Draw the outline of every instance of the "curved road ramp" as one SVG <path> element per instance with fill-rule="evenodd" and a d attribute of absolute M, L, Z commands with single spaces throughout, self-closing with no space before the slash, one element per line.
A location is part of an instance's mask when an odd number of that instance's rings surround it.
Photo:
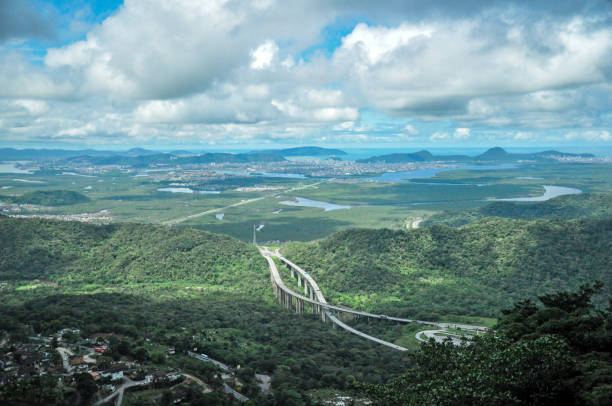
<path fill-rule="evenodd" d="M 378 314 L 374 314 L 328 304 L 315 280 L 306 272 L 302 268 L 280 255 L 278 251 L 271 251 L 265 247 L 257 247 L 269 264 L 271 279 L 275 295 L 280 303 L 287 308 L 294 308 L 297 314 L 303 314 L 305 305 L 309 305 L 313 314 L 320 316 L 323 322 L 329 321 L 334 325 L 344 329 L 363 338 L 399 351 L 406 351 L 406 348 L 364 333 L 349 326 L 337 318 L 336 314 L 350 314 L 358 316 L 404 323 L 417 323 L 437 328 L 416 333 L 417 340 L 426 341 L 431 338 L 437 341 L 445 341 L 448 336 L 453 344 L 460 345 L 467 342 L 456 335 L 447 333 L 448 328 L 480 332 L 486 331 L 487 327 L 445 323 L 401 318 Z M 277 258 L 289 268 L 293 277 L 297 279 L 299 286 L 304 288 L 304 295 L 295 292 L 287 287 L 283 282 L 273 257 Z"/>

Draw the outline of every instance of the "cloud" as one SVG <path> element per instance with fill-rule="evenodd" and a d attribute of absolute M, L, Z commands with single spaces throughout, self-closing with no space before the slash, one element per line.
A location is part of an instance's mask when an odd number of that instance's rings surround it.
<path fill-rule="evenodd" d="M 273 62 L 277 55 L 279 49 L 274 41 L 268 40 L 254 50 L 251 54 L 252 60 L 249 66 L 253 69 L 266 69 L 271 67 Z"/>
<path fill-rule="evenodd" d="M 583 140 L 599 142 L 608 142 L 612 141 L 612 133 L 608 130 L 586 130 L 588 131 L 572 132 L 565 134 L 565 139 L 570 140 Z"/>
<path fill-rule="evenodd" d="M 466 139 L 470 137 L 470 132 L 472 131 L 468 128 L 456 128 L 453 134 L 453 138 L 458 139 Z"/>
<path fill-rule="evenodd" d="M 47 137 L 151 139 L 192 139 L 210 142 L 276 141 L 284 139 L 349 140 L 472 143 L 496 137 L 519 142 L 546 139 L 553 129 L 561 143 L 579 139 L 606 143 L 612 121 L 612 4 L 603 1 L 573 2 L 472 1 L 468 2 L 389 0 L 384 7 L 372 1 L 276 0 L 125 0 L 124 4 L 100 23 L 87 23 L 88 31 L 77 40 L 49 47 L 42 62 L 29 57 L 25 45 L 0 45 L 0 124 L 0 139 Z M 2 26 L 6 3 L 0 3 L 0 43 L 45 34 L 33 28 Z M 26 15 L 32 22 L 49 21 L 44 11 Z M 16 0 L 17 7 L 26 7 L 24 1 Z M 364 110 L 376 118 L 362 117 Z M 3 38 L 2 30 L 13 30 Z"/>
<path fill-rule="evenodd" d="M 44 8 L 40 5 L 37 6 L 31 2 L 24 0 L 5 0 L 0 2 L 0 44 L 10 39 L 47 38 L 54 36 L 54 30 L 51 19 L 44 15 Z"/>
<path fill-rule="evenodd" d="M 447 140 L 451 137 L 450 136 L 447 132 L 435 132 L 428 138 L 432 141 L 440 141 Z"/>
<path fill-rule="evenodd" d="M 48 104 L 44 101 L 38 100 L 21 99 L 14 101 L 15 105 L 19 106 L 25 109 L 30 114 L 34 116 L 38 116 L 48 112 L 50 108 Z"/>
<path fill-rule="evenodd" d="M 436 119 L 461 116 L 465 118 L 474 110 L 482 117 L 494 112 L 496 98 L 528 94 L 543 109 L 563 109 L 562 101 L 548 98 L 554 91 L 606 82 L 612 67 L 612 29 L 608 26 L 593 26 L 585 18 L 575 17 L 568 21 L 549 20 L 512 24 L 488 15 L 467 20 L 431 22 L 427 25 L 406 23 L 390 28 L 360 24 L 344 39 L 341 47 L 334 53 L 332 65 L 335 69 L 344 70 L 351 86 L 359 92 L 362 100 L 392 115 L 401 116 L 411 115 L 424 119 Z M 498 19 L 497 24 L 492 24 L 490 19 Z"/>
<path fill-rule="evenodd" d="M 413 136 L 418 135 L 419 133 L 419 132 L 413 125 L 409 124 L 407 124 L 404 128 L 405 131 L 409 134 Z"/>

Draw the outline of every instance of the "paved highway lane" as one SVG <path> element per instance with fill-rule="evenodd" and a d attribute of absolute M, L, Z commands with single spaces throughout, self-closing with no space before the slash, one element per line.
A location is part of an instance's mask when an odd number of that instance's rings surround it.
<path fill-rule="evenodd" d="M 404 351 L 407 349 L 397 345 L 366 334 L 347 325 L 334 316 L 331 311 L 348 313 L 360 316 L 406 323 L 417 323 L 437 327 L 438 330 L 425 330 L 438 332 L 453 328 L 465 330 L 486 331 L 487 327 L 470 325 L 450 323 L 446 323 L 402 318 L 353 310 L 348 308 L 335 306 L 328 304 L 315 280 L 306 272 L 302 268 L 280 255 L 277 249 L 273 252 L 264 247 L 260 247 L 260 252 L 267 260 L 269 264 L 272 277 L 279 288 L 292 296 L 305 302 L 312 303 L 318 305 L 323 309 L 325 314 L 333 323 L 346 330 L 367 339 L 400 351 Z M 276 266 L 271 256 L 276 257 L 299 273 L 302 278 L 307 281 L 311 287 L 315 297 L 314 300 L 294 292 L 285 286 L 281 279 Z M 427 341 L 422 338 L 424 332 L 419 332 L 417 338 L 421 341 Z M 451 338 L 452 342 L 457 345 L 462 342 L 457 339 Z M 437 340 L 436 336 L 432 334 L 433 338 Z"/>

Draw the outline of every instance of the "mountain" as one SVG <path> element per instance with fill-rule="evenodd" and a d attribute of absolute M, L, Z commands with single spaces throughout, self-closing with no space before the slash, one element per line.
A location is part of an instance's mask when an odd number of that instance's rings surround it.
<path fill-rule="evenodd" d="M 35 191 L 27 192 L 20 196 L 5 196 L 7 197 L 0 196 L 0 200 L 8 201 L 19 204 L 32 204 L 46 206 L 56 206 L 69 205 L 91 201 L 88 197 L 78 192 L 62 190 L 54 190 L 52 191 Z"/>
<path fill-rule="evenodd" d="M 357 160 L 357 162 L 362 163 L 375 163 L 377 162 L 394 163 L 423 162 L 428 161 L 434 161 L 436 157 L 426 150 L 423 150 L 418 152 L 412 153 L 398 153 L 390 154 L 379 156 L 375 156 L 368 158 Z"/>
<path fill-rule="evenodd" d="M 290 243 L 284 249 L 285 256 L 305 268 L 317 281 L 331 302 L 381 313 L 386 312 L 425 319 L 445 314 L 459 313 L 468 315 L 497 317 L 501 309 L 511 306 L 514 301 L 559 289 L 576 288 L 582 283 L 598 280 L 605 282 L 607 295 L 611 292 L 612 280 L 609 265 L 612 261 L 612 219 L 550 220 L 527 221 L 495 218 L 488 218 L 456 229 L 437 225 L 414 230 L 357 229 L 340 232 L 322 240 L 309 243 Z"/>
<path fill-rule="evenodd" d="M 593 158 L 594 154 L 582 153 L 577 154 L 571 153 L 565 153 L 553 150 L 550 150 L 533 153 L 509 153 L 502 148 L 498 147 L 495 147 L 488 150 L 484 153 L 473 158 L 476 161 L 504 162 L 509 161 L 529 160 L 530 161 L 553 161 L 560 157 L 567 158 Z"/>
<path fill-rule="evenodd" d="M 118 154 L 119 155 L 136 157 L 139 156 L 152 155 L 159 154 L 159 152 L 155 151 L 148 150 L 141 148 L 133 148 L 129 150 Z"/>
<path fill-rule="evenodd" d="M 347 155 L 347 152 L 337 149 L 331 149 L 313 146 L 307 146 L 305 147 L 301 147 L 282 149 L 269 150 L 257 151 L 253 151 L 250 153 L 268 153 L 277 154 L 285 157 L 302 156 L 340 156 Z"/>
<path fill-rule="evenodd" d="M 0 160 L 12 161 L 13 160 L 54 160 L 63 159 L 71 157 L 83 155 L 98 156 L 102 156 L 115 154 L 118 152 L 110 151 L 82 150 L 45 149 L 24 149 L 4 148 L 0 148 Z"/>
<path fill-rule="evenodd" d="M 267 288 L 267 279 L 258 277 L 256 270 L 266 270 L 266 264 L 255 248 L 230 237 L 196 230 L 137 224 L 117 224 L 102 226 L 73 222 L 65 222 L 35 219 L 15 219 L 0 215 L 0 279 L 43 279 L 68 283 L 85 282 L 108 283 L 190 281 L 199 283 L 221 281 L 238 286 L 242 280 L 262 289 Z"/>
<path fill-rule="evenodd" d="M 472 157 L 465 155 L 434 155 L 425 150 L 413 153 L 397 153 L 371 157 L 362 159 L 356 161 L 360 163 L 374 163 L 378 162 L 391 163 L 427 162 L 431 161 L 442 162 L 510 162 L 523 160 L 546 161 L 553 161 L 560 157 L 571 158 L 593 158 L 594 154 L 580 154 L 564 153 L 557 151 L 551 150 L 534 153 L 522 154 L 509 153 L 500 147 L 494 147 L 479 155 Z"/>
<path fill-rule="evenodd" d="M 426 226 L 437 224 L 456 227 L 477 221 L 485 217 L 501 217 L 527 220 L 546 219 L 612 218 L 612 194 L 580 194 L 560 196 L 543 202 L 512 202 L 504 201 L 494 202 L 482 207 L 468 210 L 446 211 L 434 215 L 426 219 L 422 225 Z"/>
<path fill-rule="evenodd" d="M 128 166 L 136 168 L 141 168 L 153 165 L 191 165 L 215 163 L 240 163 L 263 162 L 281 162 L 285 160 L 282 156 L 271 153 L 250 153 L 246 154 L 218 153 L 205 153 L 196 155 L 180 156 L 169 153 L 156 153 L 137 156 L 115 155 L 98 157 L 88 156 L 80 156 L 68 158 L 67 162 L 74 163 L 98 165 L 115 165 Z"/>
<path fill-rule="evenodd" d="M 34 219 L 18 219 L 0 216 L 0 357 L 5 355 L 15 340 L 28 341 L 28 335 L 50 336 L 65 328 L 78 328 L 80 339 L 107 336 L 110 357 L 117 359 L 124 354 L 137 362 L 136 368 L 153 371 L 171 368 L 194 374 L 207 383 L 219 396 L 197 404 L 236 404 L 224 399 L 214 365 L 190 358 L 184 353 L 197 347 L 198 351 L 229 365 L 232 370 L 239 364 L 238 376 L 243 384 L 243 393 L 251 399 L 250 404 L 304 405 L 313 404 L 307 392 L 322 389 L 338 392 L 346 389 L 346 383 L 358 377 L 361 381 L 376 383 L 389 381 L 407 367 L 407 354 L 379 347 L 355 335 L 326 326 L 318 318 L 297 316 L 274 301 L 268 265 L 255 247 L 226 236 L 180 227 L 168 227 L 124 223 L 102 226 L 81 223 Z M 26 379 L 0 385 L 0 404 L 55 404 L 60 405 L 91 404 L 62 393 L 60 401 L 34 399 L 24 403 L 24 392 L 42 393 L 40 384 Z M 49 393 L 53 393 L 61 377 L 65 389 L 72 384 L 64 378 L 60 360 L 58 371 L 47 374 Z M 260 395 L 254 373 L 270 375 L 273 391 Z M 306 345 L 296 345 L 295 337 L 299 337 Z M 0 380 L 9 371 L 0 369 Z M 193 392 L 200 397 L 201 389 Z M 170 347 L 173 354 L 165 354 Z"/>

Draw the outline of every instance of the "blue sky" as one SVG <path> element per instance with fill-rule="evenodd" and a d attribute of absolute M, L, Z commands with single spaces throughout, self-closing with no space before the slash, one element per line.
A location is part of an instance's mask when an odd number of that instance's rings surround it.
<path fill-rule="evenodd" d="M 139 146 L 162 148 L 247 148 L 314 144 L 357 148 L 482 147 L 497 145 L 509 147 L 552 146 L 602 148 L 612 145 L 612 4 L 608 1 L 435 1 L 301 0 L 196 0 L 42 1 L 12 0 L 0 3 L 0 145 L 19 147 L 101 147 L 118 149 Z"/>

